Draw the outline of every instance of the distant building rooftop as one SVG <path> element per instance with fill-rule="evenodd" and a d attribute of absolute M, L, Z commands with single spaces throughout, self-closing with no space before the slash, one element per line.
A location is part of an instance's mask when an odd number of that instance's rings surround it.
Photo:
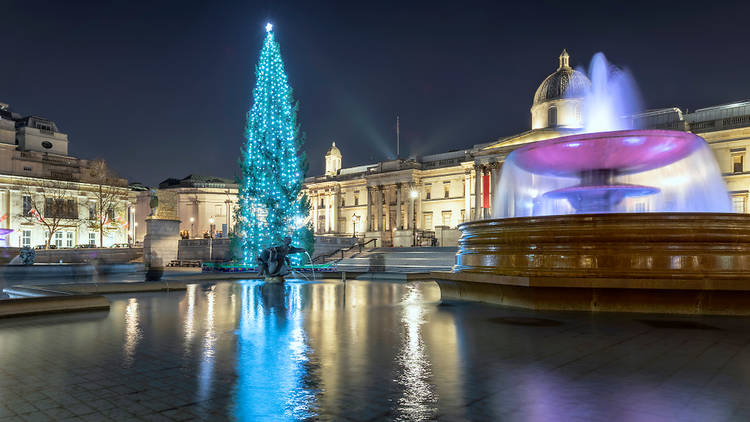
<path fill-rule="evenodd" d="M 182 179 L 170 178 L 163 181 L 159 184 L 159 189 L 164 189 L 188 187 L 203 188 L 237 188 L 237 183 L 233 179 L 193 174 L 191 174 Z"/>

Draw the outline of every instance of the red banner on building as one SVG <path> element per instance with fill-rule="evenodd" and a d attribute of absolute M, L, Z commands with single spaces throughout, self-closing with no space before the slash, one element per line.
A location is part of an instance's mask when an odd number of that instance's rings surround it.
<path fill-rule="evenodd" d="M 481 177 L 483 177 L 482 181 L 483 187 L 483 208 L 490 208 L 490 178 L 489 174 L 486 174 Z"/>

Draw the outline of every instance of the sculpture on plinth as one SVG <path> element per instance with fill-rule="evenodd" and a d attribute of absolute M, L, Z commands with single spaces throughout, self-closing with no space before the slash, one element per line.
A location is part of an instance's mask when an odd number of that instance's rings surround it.
<path fill-rule="evenodd" d="M 290 237 L 285 237 L 282 245 L 266 248 L 257 256 L 256 260 L 258 264 L 258 273 L 266 279 L 266 281 L 279 282 L 283 281 L 285 276 L 291 272 L 289 268 L 291 264 L 288 255 L 296 253 L 306 253 L 305 249 L 292 246 Z"/>

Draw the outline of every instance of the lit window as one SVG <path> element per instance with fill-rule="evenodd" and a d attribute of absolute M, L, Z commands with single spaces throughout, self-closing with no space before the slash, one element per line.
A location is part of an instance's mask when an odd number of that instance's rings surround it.
<path fill-rule="evenodd" d="M 557 126 L 557 108 L 554 106 L 550 106 L 548 110 L 548 127 L 553 127 Z"/>
<path fill-rule="evenodd" d="M 426 230 L 432 230 L 433 226 L 432 225 L 432 214 L 431 212 L 429 213 L 424 213 L 423 216 L 423 229 Z"/>
<path fill-rule="evenodd" d="M 59 232 L 55 232 L 54 239 L 54 243 L 57 248 L 62 248 L 64 243 L 64 236 L 63 232 L 57 231 Z"/>
<path fill-rule="evenodd" d="M 444 184 L 444 198 L 449 198 L 450 196 L 450 184 L 449 182 Z"/>
<path fill-rule="evenodd" d="M 96 244 L 96 241 L 97 233 L 93 232 L 89 232 L 89 244 L 93 246 L 97 245 Z"/>
<path fill-rule="evenodd" d="M 23 230 L 22 233 L 22 246 L 25 247 L 30 247 L 31 245 L 31 230 Z"/>
<path fill-rule="evenodd" d="M 425 185 L 425 199 L 429 200 L 430 198 L 431 200 L 431 186 L 432 185 L 429 184 Z"/>
<path fill-rule="evenodd" d="M 443 211 L 442 214 L 442 225 L 448 227 L 452 226 L 451 225 L 452 212 L 450 211 Z"/>
<path fill-rule="evenodd" d="M 733 172 L 736 173 L 740 173 L 744 172 L 744 155 L 742 154 L 734 154 L 733 156 L 732 154 Z"/>
<path fill-rule="evenodd" d="M 72 232 L 66 232 L 66 243 L 65 241 L 66 247 L 71 248 L 75 245 L 73 245 L 74 241 L 74 233 Z"/>
<path fill-rule="evenodd" d="M 359 205 L 359 196 L 358 192 L 355 192 L 354 197 L 354 205 L 357 206 Z"/>
<path fill-rule="evenodd" d="M 23 213 L 24 215 L 28 215 L 32 208 L 32 201 L 31 196 L 23 196 Z"/>
<path fill-rule="evenodd" d="M 746 200 L 747 196 L 745 195 L 734 195 L 736 196 L 732 196 L 732 200 L 733 212 L 738 213 L 745 213 L 746 205 Z"/>

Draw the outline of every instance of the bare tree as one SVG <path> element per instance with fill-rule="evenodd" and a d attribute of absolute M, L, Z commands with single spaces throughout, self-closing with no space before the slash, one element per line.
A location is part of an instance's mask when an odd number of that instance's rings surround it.
<path fill-rule="evenodd" d="M 88 223 L 89 228 L 99 231 L 99 246 L 103 248 L 103 238 L 105 232 L 115 231 L 120 227 L 122 222 L 118 220 L 118 215 L 123 202 L 127 199 L 127 192 L 124 192 L 122 180 L 111 171 L 104 160 L 95 160 L 90 163 L 89 169 L 89 174 L 92 183 L 97 186 L 93 194 L 96 204 L 95 210 L 90 209 L 90 213 Z"/>
<path fill-rule="evenodd" d="M 76 195 L 78 191 L 73 183 L 59 180 L 43 179 L 38 179 L 23 186 L 21 190 L 23 203 L 22 211 L 20 216 L 28 222 L 41 224 L 47 231 L 48 236 L 44 247 L 48 249 L 54 236 L 62 227 L 78 226 L 78 207 L 76 201 Z"/>

